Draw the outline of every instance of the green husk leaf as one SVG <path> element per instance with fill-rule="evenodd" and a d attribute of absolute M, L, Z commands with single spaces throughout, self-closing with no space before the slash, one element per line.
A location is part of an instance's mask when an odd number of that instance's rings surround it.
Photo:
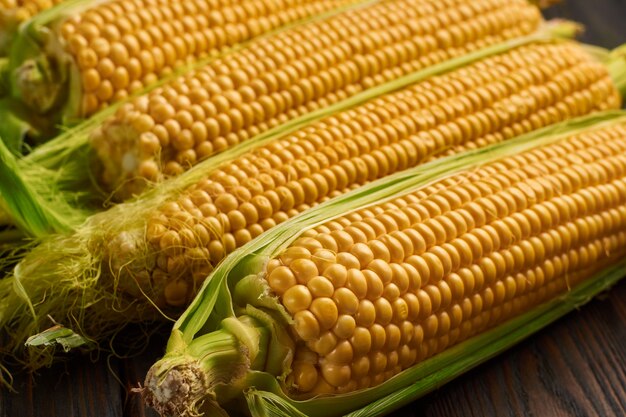
<path fill-rule="evenodd" d="M 241 343 L 238 337 L 257 339 L 259 344 L 264 344 L 263 339 L 268 333 L 256 328 L 254 321 L 240 321 L 233 319 L 237 327 L 239 336 L 224 328 L 198 338 L 191 344 L 179 347 L 174 353 L 159 360 L 160 367 L 154 367 L 148 374 L 145 381 L 155 389 L 143 391 L 144 400 L 158 410 L 162 414 L 195 416 L 199 408 L 209 409 L 218 415 L 228 416 L 217 402 L 218 395 L 222 399 L 236 395 L 237 391 L 236 387 L 245 375 L 250 365 L 249 351 L 245 343 Z"/>
<path fill-rule="evenodd" d="M 608 69 L 615 84 L 622 97 L 626 96 L 626 43 L 610 52 L 606 60 Z"/>
<path fill-rule="evenodd" d="M 2 140 L 6 146 L 12 153 L 17 154 L 21 153 L 24 137 L 31 129 L 31 125 L 19 117 L 12 109 L 18 104 L 8 98 L 0 99 L 0 114 L 5 114 L 0 125 L 0 138 L 7 138 L 7 140 Z M 0 91 L 2 88 L 0 78 Z"/>
<path fill-rule="evenodd" d="M 3 185 L 0 189 L 0 195 L 4 211 L 10 213 L 12 218 L 21 229 L 29 231 L 35 235 L 47 234 L 55 230 L 59 230 L 63 228 L 63 221 L 55 216 L 54 212 L 42 210 L 41 196 L 33 190 L 32 185 L 27 182 L 18 174 L 17 163 L 15 158 L 2 140 L 0 138 L 0 181 Z"/>
<path fill-rule="evenodd" d="M 69 329 L 61 326 L 55 326 L 36 335 L 28 338 L 26 342 L 26 346 L 35 347 L 60 345 L 64 352 L 68 352 L 73 349 L 82 346 L 91 344 L 91 341 L 88 340 Z"/>
<path fill-rule="evenodd" d="M 3 16 L 0 10 L 0 59 L 4 60 L 3 56 L 4 57 L 8 54 L 12 40 L 13 35 L 17 26 L 12 18 L 8 16 Z M 0 80 L 0 97 L 8 92 L 8 88 L 4 89 Z M 8 64 L 8 60 L 6 60 L 6 64 Z M 0 74 L 0 79 L 3 78 Z"/>
<path fill-rule="evenodd" d="M 9 74 L 9 59 L 0 57 L 0 94 L 0 98 L 8 94 L 10 90 L 9 87 L 8 72 Z M 1 52 L 2 48 L 1 44 L 2 42 L 0 39 L 0 55 L 1 57 Z"/>

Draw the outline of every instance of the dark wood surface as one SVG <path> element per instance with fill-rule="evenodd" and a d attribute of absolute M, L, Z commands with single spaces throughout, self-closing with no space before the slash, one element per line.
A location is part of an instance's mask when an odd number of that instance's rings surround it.
<path fill-rule="evenodd" d="M 543 417 L 548 416 L 626 416 L 626 279 L 608 293 L 562 319 L 503 354 L 473 370 L 429 395 L 391 414 L 396 417 L 509 416 Z M 143 380 L 149 365 L 163 352 L 166 335 L 156 334 L 150 341 L 144 353 L 131 359 L 121 359 L 104 355 L 98 359 L 78 357 L 40 371 L 34 376 L 24 373 L 16 375 L 15 386 L 17 394 L 0 391 L 0 417 L 155 417 L 154 411 L 144 409 L 139 397 L 129 392 Z M 608 47 L 614 47 L 626 41 L 626 0 L 565 0 L 562 4 L 551 8 L 545 15 L 558 16 L 583 22 L 588 27 L 582 40 Z"/>

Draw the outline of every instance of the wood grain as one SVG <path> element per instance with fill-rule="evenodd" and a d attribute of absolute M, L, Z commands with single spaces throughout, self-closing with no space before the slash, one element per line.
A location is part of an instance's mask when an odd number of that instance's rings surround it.
<path fill-rule="evenodd" d="M 94 363 L 87 358 L 75 357 L 71 362 L 58 364 L 50 368 L 38 371 L 36 375 L 17 373 L 14 387 L 19 393 L 10 394 L 3 391 L 0 397 L 0 417 L 84 417 L 88 416 L 117 417 L 123 417 L 122 400 L 122 387 L 113 372 L 118 373 L 119 365 L 119 359 L 101 360 Z"/>
<path fill-rule="evenodd" d="M 474 417 L 492 416 L 503 417 L 524 416 L 529 417 L 626 416 L 626 281 L 622 281 L 607 295 L 570 314 L 512 349 L 471 371 L 433 393 L 391 414 L 396 417 Z M 138 395 L 131 393 L 131 389 L 142 383 L 147 369 L 163 352 L 166 334 L 152 338 L 144 353 L 132 359 L 101 358 L 96 361 L 79 357 L 41 371 L 35 376 L 23 373 L 16 375 L 17 395 L 0 390 L 0 417 L 157 417 L 154 411 L 145 409 Z M 567 0 L 544 13 L 549 17 L 562 17 L 583 22 L 588 27 L 581 40 L 608 47 L 614 47 L 626 42 L 626 0 Z"/>
<path fill-rule="evenodd" d="M 157 334 L 152 338 L 150 346 L 144 354 L 132 359 L 124 360 L 121 365 L 121 374 L 125 383 L 125 394 L 123 408 L 125 417 L 158 417 L 158 414 L 152 409 L 145 407 L 142 401 L 141 396 L 131 391 L 133 389 L 143 385 L 146 375 L 151 365 L 163 355 L 164 350 L 167 339 L 167 335 L 165 331 Z"/>

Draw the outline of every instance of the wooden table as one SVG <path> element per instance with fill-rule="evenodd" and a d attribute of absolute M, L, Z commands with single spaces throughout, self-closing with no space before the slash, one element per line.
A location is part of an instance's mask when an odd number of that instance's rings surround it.
<path fill-rule="evenodd" d="M 570 314 L 519 345 L 441 388 L 437 391 L 392 414 L 397 417 L 474 416 L 626 416 L 626 283 L 625 279 L 608 294 L 593 301 L 579 311 Z M 129 360 L 103 356 L 97 360 L 75 357 L 69 361 L 41 371 L 35 377 L 25 374 L 17 375 L 15 384 L 18 394 L 0 393 L 0 417 L 132 417 L 157 416 L 153 411 L 144 409 L 138 396 L 129 393 L 130 389 L 142 381 L 149 366 L 162 352 L 166 337 L 165 333 L 153 336 L 144 353 Z M 626 41 L 626 0 L 566 0 L 565 4 L 554 7 L 545 14 L 583 21 L 589 28 L 581 39 L 611 48 Z"/>

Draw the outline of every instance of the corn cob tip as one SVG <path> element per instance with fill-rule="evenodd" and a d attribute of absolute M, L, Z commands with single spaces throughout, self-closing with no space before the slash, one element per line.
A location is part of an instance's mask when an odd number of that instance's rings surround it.
<path fill-rule="evenodd" d="M 52 64 L 50 60 L 41 58 L 43 59 L 29 59 L 24 61 L 19 67 L 15 69 L 11 75 L 12 76 L 23 101 L 30 109 L 39 109 L 42 114 L 53 108 L 59 101 L 64 90 L 65 80 L 60 80 L 60 71 Z"/>
<path fill-rule="evenodd" d="M 174 416 L 193 415 L 193 410 L 189 405 L 195 391 L 193 387 L 204 386 L 204 384 L 198 384 L 198 381 L 204 381 L 203 374 L 193 362 L 172 369 L 161 379 L 153 366 L 150 370 L 146 377 L 145 386 L 140 392 L 146 404 L 153 408 L 162 416 Z"/>
<path fill-rule="evenodd" d="M 263 345 L 267 342 L 256 327 L 259 323 L 245 319 L 241 320 L 228 319 L 223 322 L 223 328 L 199 338 L 188 345 L 183 342 L 179 331 L 174 330 L 168 346 L 172 346 L 172 339 L 177 344 L 177 348 L 152 366 L 147 374 L 144 387 L 139 390 L 146 404 L 154 409 L 162 416 L 192 417 L 206 415 L 219 417 L 228 415 L 218 404 L 217 397 L 221 401 L 235 396 L 238 391 L 227 387 L 238 387 L 250 369 L 254 367 L 258 352 L 249 345 L 250 339 Z M 212 352 L 202 357 L 194 357 L 192 352 L 208 348 Z M 264 362 L 265 356 L 261 355 L 259 359 Z"/>

